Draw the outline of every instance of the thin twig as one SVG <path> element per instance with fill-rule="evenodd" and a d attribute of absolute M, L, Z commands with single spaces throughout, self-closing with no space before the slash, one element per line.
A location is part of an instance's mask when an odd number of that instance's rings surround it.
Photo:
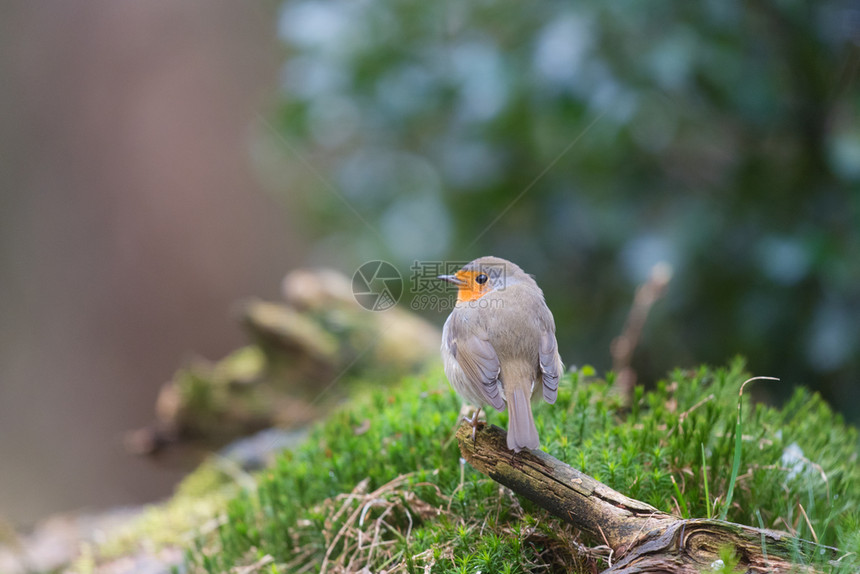
<path fill-rule="evenodd" d="M 636 382 L 636 374 L 631 365 L 633 353 L 640 340 L 643 329 L 651 308 L 665 293 L 672 275 L 672 268 L 668 263 L 662 262 L 655 265 L 652 269 L 648 280 L 637 288 L 631 308 L 621 334 L 613 340 L 610 346 L 610 352 L 613 359 L 613 370 L 616 374 L 615 387 L 620 393 L 628 405 Z"/>

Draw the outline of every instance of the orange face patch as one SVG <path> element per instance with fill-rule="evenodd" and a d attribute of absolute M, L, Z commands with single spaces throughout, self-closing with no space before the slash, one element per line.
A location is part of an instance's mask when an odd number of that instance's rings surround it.
<path fill-rule="evenodd" d="M 459 285 L 457 302 L 468 302 L 477 300 L 492 290 L 487 275 L 480 271 L 470 271 L 460 270 L 454 276 L 464 283 Z"/>

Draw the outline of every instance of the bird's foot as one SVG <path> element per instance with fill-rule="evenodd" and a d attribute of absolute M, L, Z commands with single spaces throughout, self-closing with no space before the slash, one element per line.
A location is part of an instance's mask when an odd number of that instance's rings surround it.
<path fill-rule="evenodd" d="M 473 414 L 471 418 L 467 416 L 463 417 L 464 421 L 469 423 L 472 427 L 472 435 L 473 443 L 477 442 L 476 441 L 476 431 L 479 424 L 479 415 L 482 407 L 478 407 Z"/>

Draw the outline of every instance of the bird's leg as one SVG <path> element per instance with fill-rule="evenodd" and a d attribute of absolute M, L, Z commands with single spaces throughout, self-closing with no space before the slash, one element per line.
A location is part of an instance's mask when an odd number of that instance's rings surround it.
<path fill-rule="evenodd" d="M 479 405 L 471 418 L 464 416 L 464 420 L 470 423 L 472 427 L 472 433 L 473 443 L 476 442 L 476 432 L 478 425 L 478 419 L 481 408 Z"/>

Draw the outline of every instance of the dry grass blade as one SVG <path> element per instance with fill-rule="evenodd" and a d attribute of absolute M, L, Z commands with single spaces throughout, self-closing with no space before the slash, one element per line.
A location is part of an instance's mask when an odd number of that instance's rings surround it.
<path fill-rule="evenodd" d="M 367 488 L 365 481 L 344 498 L 344 502 L 326 523 L 334 525 L 351 507 L 352 509 L 334 537 L 326 536 L 327 545 L 319 573 L 324 574 L 330 570 L 337 572 L 358 572 L 381 560 L 388 564 L 401 553 L 391 553 L 391 548 L 400 540 L 408 541 L 414 525 L 412 510 L 416 510 L 421 518 L 436 517 L 443 511 L 418 498 L 413 491 L 401 488 L 414 474 L 410 473 L 398 476 L 371 493 L 358 494 Z M 405 534 L 388 520 L 396 510 L 407 522 Z M 383 509 L 378 517 L 368 519 L 374 507 Z M 386 539 L 385 531 L 394 537 Z M 387 554 L 380 555 L 384 550 L 388 550 Z M 335 552 L 341 544 L 342 550 Z"/>
<path fill-rule="evenodd" d="M 245 566 L 235 567 L 230 570 L 231 574 L 253 574 L 260 571 L 265 567 L 273 563 L 274 563 L 274 558 L 270 555 L 267 554 L 252 564 Z"/>
<path fill-rule="evenodd" d="M 798 506 L 803 517 L 810 531 L 814 541 L 818 544 L 818 537 L 806 512 L 802 504 L 798 503 Z"/>

